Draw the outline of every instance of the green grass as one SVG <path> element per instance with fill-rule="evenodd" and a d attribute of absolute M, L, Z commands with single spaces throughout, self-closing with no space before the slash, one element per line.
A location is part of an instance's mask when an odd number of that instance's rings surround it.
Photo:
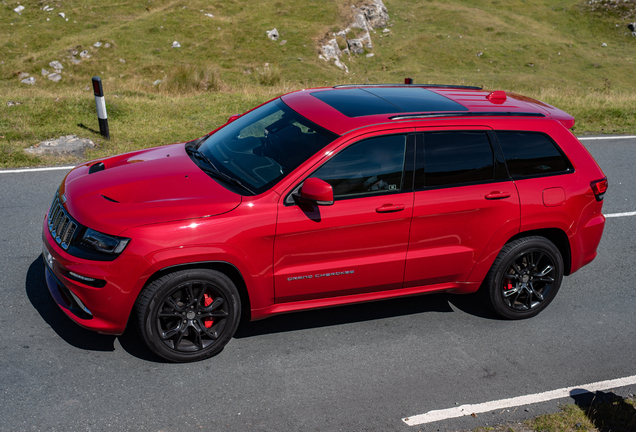
<path fill-rule="evenodd" d="M 521 423 L 515 423 L 490 427 L 480 427 L 473 430 L 473 432 L 584 432 L 626 432 L 636 430 L 636 400 L 632 398 L 622 398 L 610 393 L 597 392 L 592 401 L 588 401 L 575 405 L 564 405 L 558 413 L 543 415 L 531 420 Z"/>
<path fill-rule="evenodd" d="M 560 413 L 541 416 L 528 424 L 535 430 L 549 432 L 573 432 L 577 431 L 600 432 L 615 432 L 632 431 L 636 429 L 636 402 L 632 399 L 613 398 L 612 400 L 582 406 L 574 405 L 563 406 Z"/>
<path fill-rule="evenodd" d="M 193 138 L 217 127 L 231 114 L 241 112 L 281 93 L 307 87 L 352 83 L 401 82 L 407 75 L 419 83 L 446 83 L 474 85 L 523 93 L 557 106 L 577 117 L 576 133 L 633 133 L 636 123 L 636 75 L 632 73 L 636 43 L 618 12 L 590 11 L 584 2 L 569 0 L 507 0 L 385 1 L 391 18 L 387 35 L 379 29 L 372 36 L 374 57 L 344 57 L 350 74 L 318 58 L 319 42 L 344 25 L 352 0 L 244 1 L 232 0 L 190 1 L 102 2 L 95 0 L 70 0 L 58 5 L 40 0 L 27 0 L 21 16 L 13 11 L 18 2 L 8 1 L 0 7 L 0 167 L 49 164 L 55 161 L 25 156 L 21 150 L 42 140 L 72 133 L 98 140 L 99 136 L 77 125 L 98 129 L 89 78 L 100 75 L 105 89 L 112 141 L 98 143 L 100 147 L 86 157 L 95 157 Z M 55 59 L 64 65 L 62 82 L 52 83 L 39 72 Z M 71 51 L 87 50 L 91 56 L 77 65 L 70 62 Z M 35 86 L 21 84 L 18 76 L 21 71 L 37 78 Z M 276 27 L 281 35 L 278 41 L 268 40 L 265 31 Z M 40 9 L 46 4 L 56 8 L 50 13 Z M 22 102 L 19 106 L 6 107 L 8 101 Z M 56 15 L 64 11 L 68 21 Z M 170 47 L 177 40 L 182 48 Z"/>

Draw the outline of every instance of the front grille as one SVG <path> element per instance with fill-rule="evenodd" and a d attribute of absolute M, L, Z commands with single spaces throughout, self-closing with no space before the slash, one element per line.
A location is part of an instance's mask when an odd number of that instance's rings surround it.
<path fill-rule="evenodd" d="M 64 208 L 57 195 L 56 195 L 48 215 L 48 227 L 52 236 L 59 245 L 65 250 L 67 250 L 78 226 L 76 222 L 71 218 Z"/>

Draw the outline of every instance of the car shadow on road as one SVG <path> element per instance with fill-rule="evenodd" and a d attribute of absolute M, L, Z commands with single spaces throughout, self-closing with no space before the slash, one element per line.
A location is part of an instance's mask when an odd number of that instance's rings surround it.
<path fill-rule="evenodd" d="M 62 339 L 68 344 L 80 349 L 94 351 L 114 351 L 116 338 L 124 350 L 130 354 L 143 360 L 158 362 L 164 362 L 149 350 L 141 340 L 134 329 L 127 329 L 125 333 L 120 336 L 102 335 L 92 331 L 84 329 L 75 323 L 62 312 L 51 296 L 46 285 L 45 268 L 41 254 L 30 265 L 26 276 L 25 287 L 27 296 L 33 306 L 44 320 L 56 333 Z"/>
<path fill-rule="evenodd" d="M 571 396 L 574 400 L 576 405 L 580 407 L 588 418 L 599 432 L 624 431 L 632 431 L 636 430 L 636 407 L 626 402 L 624 398 L 612 392 L 607 393 L 600 391 L 592 393 L 586 391 L 582 389 L 575 389 L 571 391 Z"/>
<path fill-rule="evenodd" d="M 297 312 L 276 316 L 260 321 L 250 322 L 242 321 L 235 335 L 235 338 L 243 338 L 261 335 L 332 326 L 395 317 L 432 312 L 456 312 L 451 305 L 464 312 L 481 318 L 492 319 L 499 319 L 495 314 L 490 312 L 475 294 L 467 295 L 457 295 L 441 293 L 400 298 L 307 311 Z"/>
<path fill-rule="evenodd" d="M 69 344 L 75 347 L 82 349 L 98 351 L 113 351 L 115 337 L 111 336 L 101 335 L 91 331 L 82 328 L 70 320 L 60 309 L 53 299 L 49 292 L 46 284 L 45 271 L 42 255 L 40 255 L 31 264 L 27 272 L 25 285 L 26 293 L 31 303 L 48 325 L 64 340 Z"/>
<path fill-rule="evenodd" d="M 401 298 L 279 315 L 261 321 L 241 323 L 234 337 L 243 338 L 275 333 L 279 333 L 359 322 L 431 312 L 454 312 L 453 306 L 461 311 L 474 316 L 487 319 L 500 319 L 486 308 L 476 295 L 455 295 L 442 293 Z M 51 296 L 46 285 L 45 270 L 42 254 L 32 262 L 27 272 L 25 285 L 26 293 L 32 305 L 59 337 L 69 344 L 80 349 L 96 351 L 115 351 L 115 339 L 127 353 L 142 360 L 160 363 L 166 362 L 149 350 L 143 342 L 135 329 L 130 324 L 122 336 L 103 335 L 84 329 L 75 323 L 62 312 Z"/>

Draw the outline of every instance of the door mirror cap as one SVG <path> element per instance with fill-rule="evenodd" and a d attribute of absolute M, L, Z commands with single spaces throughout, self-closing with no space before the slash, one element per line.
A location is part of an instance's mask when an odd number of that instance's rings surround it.
<path fill-rule="evenodd" d="M 331 185 L 321 179 L 312 177 L 305 180 L 300 190 L 299 195 L 295 195 L 300 202 L 305 203 L 327 206 L 334 204 L 333 190 Z"/>
<path fill-rule="evenodd" d="M 226 123 L 227 124 L 228 124 L 236 120 L 240 117 L 241 117 L 241 114 L 235 114 L 231 116 L 230 116 Z"/>

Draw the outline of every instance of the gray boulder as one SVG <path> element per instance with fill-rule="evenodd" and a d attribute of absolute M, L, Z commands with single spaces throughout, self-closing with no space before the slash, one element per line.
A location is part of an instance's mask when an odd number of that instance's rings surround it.
<path fill-rule="evenodd" d="M 61 136 L 59 139 L 43 141 L 24 150 L 27 153 L 38 156 L 74 156 L 80 158 L 84 156 L 86 149 L 91 149 L 95 147 L 94 142 L 89 139 L 79 138 L 75 135 L 69 135 L 67 136 Z"/>
<path fill-rule="evenodd" d="M 63 69 L 63 65 L 58 61 L 53 61 L 49 63 L 49 66 L 53 68 L 57 71 L 61 70 Z"/>
<path fill-rule="evenodd" d="M 279 36 L 279 34 L 276 28 L 274 28 L 274 29 L 266 31 L 267 37 L 272 40 L 274 41 L 278 40 Z"/>

